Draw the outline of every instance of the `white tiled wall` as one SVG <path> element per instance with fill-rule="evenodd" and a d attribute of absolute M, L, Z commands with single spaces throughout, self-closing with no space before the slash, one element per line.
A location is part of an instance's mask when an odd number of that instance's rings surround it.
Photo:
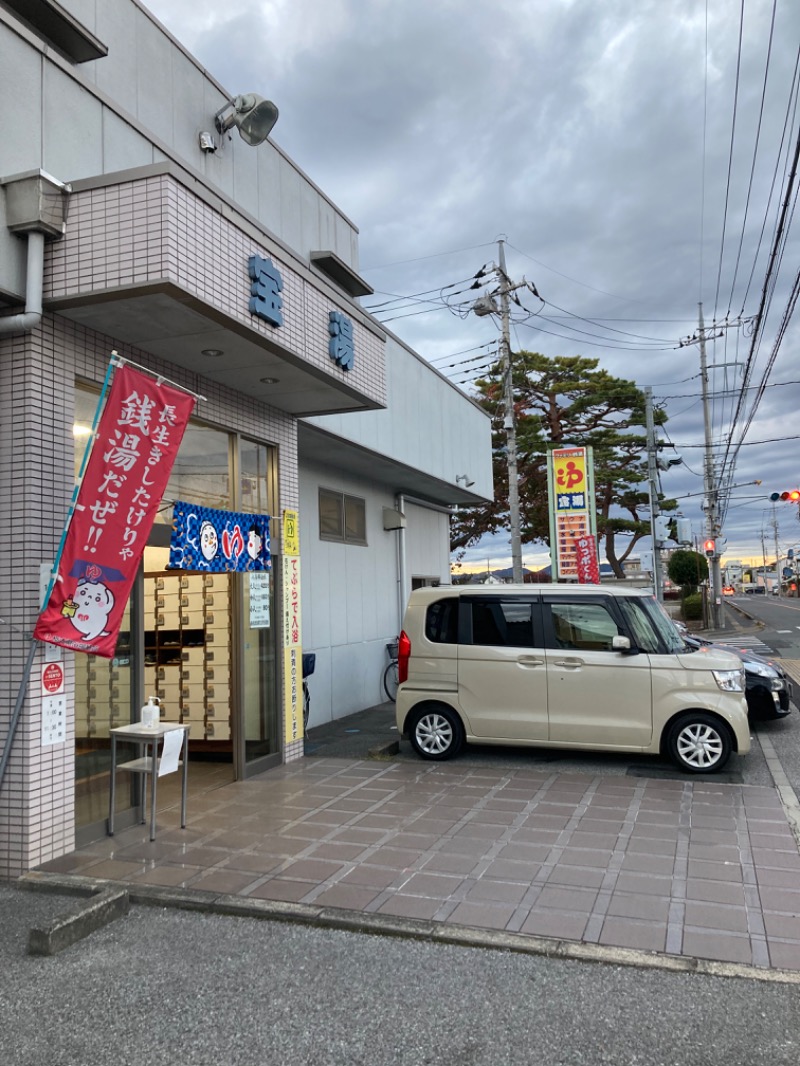
<path fill-rule="evenodd" d="M 39 566 L 54 559 L 73 488 L 74 450 L 72 430 L 75 377 L 100 384 L 105 374 L 113 347 L 121 356 L 155 371 L 208 398 L 200 413 L 205 421 L 278 447 L 280 508 L 298 506 L 296 423 L 290 416 L 233 391 L 92 332 L 65 319 L 48 314 L 35 332 L 0 338 L 0 511 L 3 533 L 0 539 L 0 654 L 0 739 L 7 734 L 29 644 L 24 635 L 31 632 L 39 607 Z M 67 742 L 50 747 L 41 746 L 40 649 L 36 653 L 32 675 L 0 797 L 0 876 L 15 876 L 74 848 L 74 718 L 69 714 Z M 71 653 L 64 652 L 67 701 L 73 711 L 74 671 Z M 302 740 L 285 748 L 286 761 L 302 756 Z"/>
<path fill-rule="evenodd" d="M 263 336 L 297 353 L 329 377 L 383 405 L 386 399 L 385 363 L 382 339 L 359 322 L 347 300 L 335 304 L 327 293 L 300 275 L 278 249 L 254 241 L 250 235 L 170 175 L 162 174 L 71 193 L 68 224 L 64 238 L 48 244 L 44 297 L 55 299 L 167 281 Z M 277 328 L 249 313 L 250 281 L 247 262 L 253 253 L 272 260 L 281 273 L 284 326 Z M 338 367 L 328 354 L 328 312 L 341 309 L 352 321 L 358 358 L 349 372 Z"/>

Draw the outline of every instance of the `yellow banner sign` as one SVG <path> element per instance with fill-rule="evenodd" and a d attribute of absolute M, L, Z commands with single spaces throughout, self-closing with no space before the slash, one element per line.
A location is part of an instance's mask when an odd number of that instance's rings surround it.
<path fill-rule="evenodd" d="M 302 705 L 302 656 L 300 590 L 300 558 L 296 555 L 284 557 L 282 561 L 283 639 L 284 678 L 284 736 L 287 744 L 303 738 Z"/>
<path fill-rule="evenodd" d="M 296 556 L 300 555 L 298 515 L 298 512 L 294 510 L 283 510 L 283 547 L 285 555 Z"/>
<path fill-rule="evenodd" d="M 555 512 L 584 511 L 589 508 L 588 493 L 586 452 L 585 448 L 566 448 L 554 450 L 552 454 L 555 501 Z"/>

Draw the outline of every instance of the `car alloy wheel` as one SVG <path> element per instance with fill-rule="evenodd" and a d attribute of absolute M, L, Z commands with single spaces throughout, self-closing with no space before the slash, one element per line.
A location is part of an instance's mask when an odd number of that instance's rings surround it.
<path fill-rule="evenodd" d="M 412 745 L 419 755 L 426 759 L 441 760 L 453 757 L 461 748 L 464 738 L 463 728 L 457 714 L 443 705 L 428 706 L 419 710 L 412 719 L 410 737 Z"/>
<path fill-rule="evenodd" d="M 725 765 L 730 755 L 732 746 L 729 734 L 725 726 L 710 715 L 698 713 L 681 719 L 673 726 L 670 734 L 668 746 L 672 757 L 679 767 L 692 773 L 704 773 L 713 772 Z"/>

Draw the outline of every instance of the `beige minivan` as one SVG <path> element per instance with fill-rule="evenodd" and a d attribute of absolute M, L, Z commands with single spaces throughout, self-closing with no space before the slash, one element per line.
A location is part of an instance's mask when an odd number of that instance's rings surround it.
<path fill-rule="evenodd" d="M 656 599 L 643 591 L 616 586 L 545 585 L 428 586 L 411 592 L 399 644 L 398 727 L 422 758 L 442 760 L 456 755 L 465 742 L 574 748 L 669 755 L 686 773 L 709 773 L 723 768 L 733 750 L 743 755 L 751 749 L 741 660 L 725 652 L 690 649 Z"/>

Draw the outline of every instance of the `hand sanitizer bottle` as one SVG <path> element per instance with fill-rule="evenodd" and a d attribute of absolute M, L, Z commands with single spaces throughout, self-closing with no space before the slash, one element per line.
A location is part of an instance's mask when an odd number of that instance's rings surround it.
<path fill-rule="evenodd" d="M 141 708 L 140 717 L 140 722 L 143 727 L 147 729 L 157 729 L 160 723 L 160 707 L 157 698 L 150 696 L 146 705 Z"/>

